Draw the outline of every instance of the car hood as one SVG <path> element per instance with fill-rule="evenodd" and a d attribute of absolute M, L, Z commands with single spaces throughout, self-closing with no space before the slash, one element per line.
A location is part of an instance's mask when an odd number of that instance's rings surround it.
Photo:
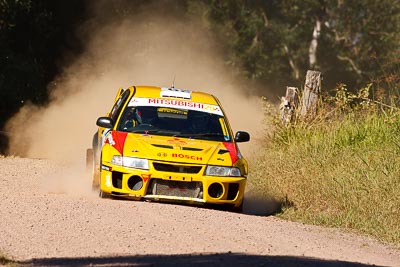
<path fill-rule="evenodd" d="M 113 131 L 111 145 L 116 149 L 124 156 L 146 158 L 150 160 L 176 162 L 182 163 L 205 164 L 231 166 L 241 157 L 239 152 L 235 143 L 229 142 L 223 142 L 182 138 L 166 136 L 160 136 L 148 134 L 143 134 L 125 133 Z"/>

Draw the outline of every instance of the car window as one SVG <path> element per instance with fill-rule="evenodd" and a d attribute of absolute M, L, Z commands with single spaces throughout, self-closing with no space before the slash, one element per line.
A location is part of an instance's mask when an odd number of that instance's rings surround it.
<path fill-rule="evenodd" d="M 122 108 L 124 104 L 128 98 L 130 93 L 130 90 L 128 89 L 126 90 L 125 90 L 116 102 L 113 107 L 109 115 L 110 118 L 115 122 L 117 119 Z"/>
<path fill-rule="evenodd" d="M 206 112 L 166 107 L 146 106 L 129 106 L 124 110 L 116 130 L 127 132 L 138 133 L 149 133 L 157 135 L 163 135 L 197 139 L 219 141 L 231 141 L 227 128 L 224 117 L 219 115 Z"/>

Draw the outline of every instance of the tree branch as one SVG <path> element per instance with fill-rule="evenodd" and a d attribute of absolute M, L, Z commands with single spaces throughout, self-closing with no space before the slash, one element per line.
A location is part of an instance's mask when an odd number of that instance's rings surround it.
<path fill-rule="evenodd" d="M 300 72 L 298 68 L 296 66 L 291 56 L 287 45 L 285 43 L 283 47 L 285 51 L 288 56 L 289 64 L 293 71 L 296 79 L 298 80 L 300 76 Z"/>
<path fill-rule="evenodd" d="M 354 61 L 350 58 L 346 56 L 343 56 L 337 55 L 337 58 L 342 61 L 345 61 L 349 62 L 355 72 L 359 75 L 363 74 L 362 73 L 362 72 L 356 65 Z"/>
<path fill-rule="evenodd" d="M 261 14 L 264 22 L 264 27 L 267 28 L 268 28 L 269 24 L 268 18 L 267 17 L 264 11 L 263 10 Z"/>

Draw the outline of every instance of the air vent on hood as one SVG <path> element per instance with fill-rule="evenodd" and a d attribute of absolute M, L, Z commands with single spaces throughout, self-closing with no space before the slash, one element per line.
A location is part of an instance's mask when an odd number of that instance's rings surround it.
<path fill-rule="evenodd" d="M 199 148 L 184 147 L 182 147 L 182 150 L 197 151 L 203 151 L 203 149 Z"/>
<path fill-rule="evenodd" d="M 157 144 L 153 144 L 151 145 L 157 147 L 162 148 L 173 149 L 173 146 L 169 145 L 163 145 Z"/>
<path fill-rule="evenodd" d="M 181 150 L 194 151 L 203 151 L 203 149 L 199 148 L 185 147 L 181 147 L 179 146 Z M 151 145 L 157 147 L 161 148 L 174 149 L 174 146 L 170 145 L 154 144 Z"/>

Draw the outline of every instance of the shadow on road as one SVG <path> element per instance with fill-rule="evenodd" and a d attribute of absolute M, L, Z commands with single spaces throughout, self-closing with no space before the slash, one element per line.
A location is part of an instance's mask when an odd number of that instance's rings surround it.
<path fill-rule="evenodd" d="M 29 261 L 15 262 L 16 266 L 150 266 L 155 267 L 160 266 L 164 267 L 181 266 L 189 266 L 193 267 L 208 266 L 228 266 L 232 267 L 251 266 L 285 266 L 292 267 L 305 266 L 310 267 L 314 266 L 325 267 L 335 266 L 356 267 L 377 266 L 375 265 L 365 265 L 365 264 L 331 260 L 324 260 L 315 258 L 284 256 L 263 256 L 228 253 L 222 254 L 206 254 L 184 255 L 157 255 L 121 256 L 99 257 L 77 258 L 52 258 L 34 259 Z"/>
<path fill-rule="evenodd" d="M 160 205 L 176 205 L 209 209 L 213 210 L 226 211 L 248 215 L 261 216 L 268 216 L 275 215 L 281 212 L 283 207 L 289 207 L 293 205 L 287 201 L 282 202 L 270 197 L 261 196 L 253 193 L 247 193 L 244 199 L 243 207 L 241 211 L 237 210 L 233 207 L 229 206 L 214 204 L 200 204 L 200 205 L 184 203 L 178 201 L 174 202 L 170 200 L 169 202 L 149 201 L 150 202 L 156 202 Z M 107 196 L 116 201 L 133 201 L 123 197 L 115 196 Z"/>
<path fill-rule="evenodd" d="M 295 205 L 288 200 L 278 200 L 270 196 L 266 196 L 259 192 L 255 191 L 245 192 L 245 196 L 243 206 L 243 213 L 248 215 L 265 216 L 275 215 L 282 212 L 283 207 L 291 207 Z"/>

